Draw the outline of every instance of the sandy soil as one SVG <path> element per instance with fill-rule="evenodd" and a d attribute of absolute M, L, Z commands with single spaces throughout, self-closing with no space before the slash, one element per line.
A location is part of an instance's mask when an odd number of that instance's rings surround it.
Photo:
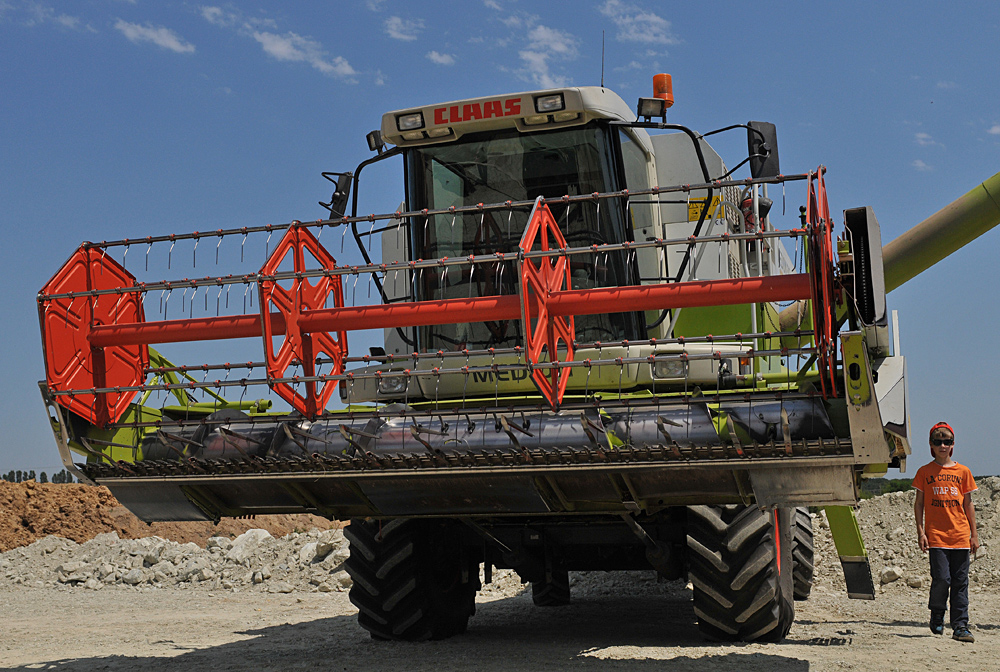
<path fill-rule="evenodd" d="M 874 602 L 853 601 L 819 587 L 809 600 L 797 604 L 797 621 L 788 638 L 780 644 L 725 644 L 704 641 L 695 627 L 689 592 L 680 583 L 664 583 L 639 595 L 587 594 L 569 606 L 552 609 L 535 608 L 527 594 L 481 602 L 466 635 L 445 641 L 414 644 L 375 642 L 356 626 L 356 613 L 345 593 L 289 595 L 162 590 L 59 591 L 29 588 L 0 588 L 4 613 L 0 627 L 0 667 L 7 669 L 112 670 L 401 670 L 667 670 L 707 672 L 729 670 L 779 672 L 829 670 L 1000 670 L 1000 592 L 982 592 L 971 596 L 978 642 L 967 645 L 930 633 L 925 624 L 926 608 L 924 591 L 897 591 Z"/>
<path fill-rule="evenodd" d="M 151 536 L 157 536 L 181 543 L 193 542 L 203 547 L 210 536 L 235 537 L 249 529 L 257 528 L 266 529 L 276 537 L 295 531 L 305 531 L 312 528 L 327 529 L 340 525 L 323 518 L 307 515 L 260 516 L 244 519 L 223 519 L 217 526 L 211 522 L 165 522 L 148 525 L 137 518 L 117 501 L 107 488 L 76 484 L 39 484 L 32 481 L 17 484 L 0 481 L 0 552 L 23 546 L 49 535 L 56 535 L 81 543 L 101 533 L 116 532 L 121 538 L 134 539 Z"/>

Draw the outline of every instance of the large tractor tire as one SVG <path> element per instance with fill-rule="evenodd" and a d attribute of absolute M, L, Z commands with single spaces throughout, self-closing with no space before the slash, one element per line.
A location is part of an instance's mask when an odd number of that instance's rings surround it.
<path fill-rule="evenodd" d="M 374 639 L 412 641 L 446 638 L 466 632 L 469 617 L 475 613 L 475 596 L 480 587 L 478 562 L 463 553 L 453 522 L 447 521 L 397 519 L 389 522 L 354 520 L 343 531 L 350 544 L 350 555 L 345 567 L 353 581 L 349 600 L 359 609 L 358 622 Z"/>
<path fill-rule="evenodd" d="M 562 570 L 552 570 L 551 575 L 551 580 L 536 581 L 532 583 L 532 596 L 535 606 L 545 607 L 564 606 L 570 604 L 570 589 L 568 571 Z"/>
<path fill-rule="evenodd" d="M 793 510 L 792 539 L 792 548 L 794 595 L 795 600 L 806 600 L 810 595 L 814 574 L 814 542 L 812 518 L 807 507 L 799 507 Z"/>
<path fill-rule="evenodd" d="M 755 507 L 731 506 L 693 506 L 688 509 L 689 578 L 694 588 L 694 607 L 700 630 L 712 639 L 775 642 L 784 638 L 790 629 L 794 616 L 791 546 L 791 510 L 761 511 Z"/>

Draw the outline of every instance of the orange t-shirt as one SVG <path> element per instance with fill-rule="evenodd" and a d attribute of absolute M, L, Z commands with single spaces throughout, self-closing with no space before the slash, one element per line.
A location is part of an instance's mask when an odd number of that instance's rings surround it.
<path fill-rule="evenodd" d="M 916 473 L 912 485 L 924 493 L 924 526 L 930 548 L 965 549 L 970 548 L 971 528 L 963 506 L 965 495 L 977 489 L 975 482 L 968 468 L 957 463 L 947 467 L 932 462 L 921 467 Z"/>

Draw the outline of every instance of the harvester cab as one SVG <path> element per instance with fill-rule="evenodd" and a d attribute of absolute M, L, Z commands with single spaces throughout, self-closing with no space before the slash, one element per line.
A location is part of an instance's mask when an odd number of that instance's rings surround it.
<path fill-rule="evenodd" d="M 722 639 L 781 639 L 792 625 L 793 599 L 808 596 L 812 570 L 811 505 L 826 508 L 852 597 L 875 597 L 865 552 L 852 511 L 861 478 L 904 467 L 909 448 L 905 362 L 890 338 L 885 292 L 924 268 L 906 267 L 905 252 L 883 257 L 878 223 L 869 207 L 846 210 L 844 232 L 835 238 L 822 167 L 804 174 L 780 174 L 774 125 L 755 121 L 704 134 L 666 121 L 670 77 L 658 76 L 655 98 L 640 99 L 637 111 L 602 87 L 564 88 L 467 100 L 389 112 L 367 141 L 375 155 L 349 173 L 323 173 L 335 186 L 323 219 L 83 244 L 37 296 L 47 368 L 42 391 L 64 463 L 83 478 L 105 485 L 142 520 L 217 520 L 224 516 L 303 512 L 349 521 L 351 592 L 362 626 L 380 639 L 442 638 L 465 631 L 480 583 L 496 567 L 513 569 L 530 583 L 537 605 L 568 603 L 570 570 L 634 569 L 691 579 L 701 630 Z M 214 241 L 216 265 L 225 240 L 239 241 L 239 270 L 196 278 L 150 279 L 149 256 L 161 250 L 169 270 L 174 247 Z M 150 345 L 261 337 L 261 362 L 178 365 Z M 400 161 L 405 198 L 395 213 L 360 215 L 357 195 L 374 163 Z M 720 131 L 746 133 L 748 153 L 730 169 L 706 139 Z M 984 232 L 999 219 L 994 198 L 967 194 L 968 231 Z M 331 236 L 342 247 L 350 233 L 361 261 L 339 263 L 328 246 Z M 382 330 L 383 340 L 351 354 L 347 342 L 358 330 Z M 801 210 L 780 224 L 773 221 L 793 188 L 801 189 Z M 244 251 L 251 238 L 264 244 L 264 266 L 247 268 Z M 1000 175 L 981 187 L 997 193 Z"/>

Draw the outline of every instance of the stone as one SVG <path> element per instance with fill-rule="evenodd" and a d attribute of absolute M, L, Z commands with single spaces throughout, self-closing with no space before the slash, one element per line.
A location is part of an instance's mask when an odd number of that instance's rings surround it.
<path fill-rule="evenodd" d="M 907 585 L 912 588 L 921 588 L 923 585 L 923 580 L 919 577 L 914 577 L 912 576 L 907 578 Z"/>
<path fill-rule="evenodd" d="M 206 549 L 211 550 L 217 548 L 226 551 L 230 550 L 233 546 L 233 541 L 226 537 L 210 537 L 206 543 Z"/>
<path fill-rule="evenodd" d="M 110 546 L 120 541 L 120 539 L 116 531 L 97 534 L 91 541 L 92 544 L 99 545 Z"/>
<path fill-rule="evenodd" d="M 330 580 L 344 589 L 348 589 L 353 585 L 353 581 L 350 576 L 346 571 L 340 571 L 333 575 Z"/>
<path fill-rule="evenodd" d="M 177 574 L 177 567 L 171 562 L 165 561 L 161 561 L 148 568 L 153 572 L 157 574 L 162 574 L 169 577 Z"/>
<path fill-rule="evenodd" d="M 146 579 L 144 572 L 138 568 L 133 568 L 122 577 L 123 582 L 130 585 L 137 585 L 144 582 Z"/>
<path fill-rule="evenodd" d="M 90 578 L 84 583 L 84 588 L 91 590 L 98 590 L 102 588 L 104 584 L 94 578 Z"/>
<path fill-rule="evenodd" d="M 226 558 L 233 562 L 242 563 L 249 559 L 266 539 L 272 539 L 270 533 L 265 530 L 259 529 L 251 529 L 238 536 L 232 543 L 232 547 L 226 554 Z"/>
<path fill-rule="evenodd" d="M 887 532 L 885 536 L 888 541 L 894 541 L 899 539 L 905 536 L 906 532 L 906 528 L 900 526 L 895 528 L 889 532 Z"/>
<path fill-rule="evenodd" d="M 87 563 L 79 561 L 72 561 L 64 563 L 57 567 L 56 571 L 63 574 L 72 574 L 78 572 L 87 568 Z"/>
<path fill-rule="evenodd" d="M 215 578 L 216 574 L 210 567 L 205 567 L 198 570 L 193 576 L 200 581 L 208 581 Z"/>
<path fill-rule="evenodd" d="M 317 542 L 309 542 L 303 546 L 299 553 L 298 559 L 300 564 L 305 565 L 310 564 L 318 556 L 317 549 L 318 545 Z"/>
<path fill-rule="evenodd" d="M 182 581 L 190 580 L 194 576 L 203 569 L 210 567 L 210 561 L 203 557 L 196 557 L 190 559 L 178 570 L 177 575 L 178 579 Z"/>
<path fill-rule="evenodd" d="M 893 566 L 889 567 L 885 567 L 880 574 L 880 584 L 885 585 L 891 583 L 901 578 L 903 573 L 901 568 L 897 566 Z"/>
<path fill-rule="evenodd" d="M 288 582 L 282 581 L 277 581 L 269 584 L 267 591 L 270 593 L 279 593 L 286 594 L 294 591 L 294 586 Z"/>
<path fill-rule="evenodd" d="M 71 574 L 60 576 L 59 581 L 66 583 L 76 583 L 85 581 L 91 578 L 91 572 L 75 572 Z"/>
<path fill-rule="evenodd" d="M 316 543 L 315 552 L 315 560 L 320 561 L 326 558 L 329 554 L 335 550 L 337 545 L 330 541 L 320 541 Z"/>

